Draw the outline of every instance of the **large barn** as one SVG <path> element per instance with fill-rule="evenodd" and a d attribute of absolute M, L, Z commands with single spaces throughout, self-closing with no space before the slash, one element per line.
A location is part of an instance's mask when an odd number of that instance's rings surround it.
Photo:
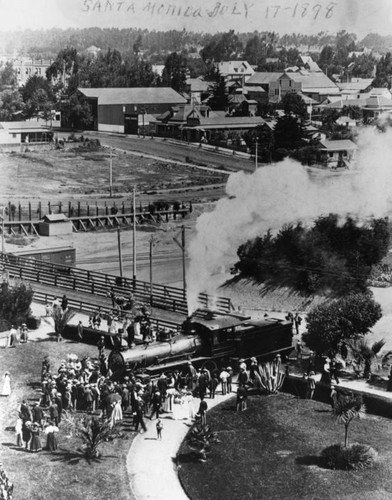
<path fill-rule="evenodd" d="M 78 88 L 77 95 L 80 100 L 85 100 L 89 103 L 94 119 L 94 130 L 130 134 L 138 134 L 139 124 L 147 125 L 144 121 L 149 115 L 162 113 L 172 106 L 183 104 L 187 102 L 185 98 L 171 88 L 167 87 L 145 87 L 141 88 Z"/>

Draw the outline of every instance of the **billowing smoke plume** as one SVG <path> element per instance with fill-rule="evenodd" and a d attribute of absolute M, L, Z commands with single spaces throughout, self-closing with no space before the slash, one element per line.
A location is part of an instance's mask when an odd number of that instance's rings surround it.
<path fill-rule="evenodd" d="M 382 133 L 370 128 L 363 131 L 359 138 L 356 164 L 349 170 L 337 173 L 314 169 L 310 170 L 289 159 L 277 164 L 260 168 L 252 174 L 241 172 L 230 175 L 226 188 L 227 197 L 220 199 L 212 212 L 201 215 L 196 222 L 196 231 L 189 248 L 190 264 L 188 272 L 188 286 L 189 308 L 191 313 L 197 306 L 197 297 L 200 292 L 215 293 L 212 276 L 227 270 L 238 260 L 236 254 L 239 245 L 247 240 L 263 234 L 269 229 L 275 230 L 287 223 L 299 221 L 310 222 L 321 215 L 336 213 L 342 216 L 349 215 L 360 218 L 373 216 L 378 217 L 388 215 L 392 210 L 392 130 Z"/>

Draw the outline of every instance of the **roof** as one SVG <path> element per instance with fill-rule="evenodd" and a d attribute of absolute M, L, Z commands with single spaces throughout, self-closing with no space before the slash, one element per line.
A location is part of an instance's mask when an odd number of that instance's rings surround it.
<path fill-rule="evenodd" d="M 316 92 L 320 89 L 334 89 L 338 90 L 338 88 L 334 82 L 327 77 L 324 73 L 320 72 L 311 72 L 300 70 L 302 71 L 286 73 L 284 74 L 293 81 L 303 84 L 301 90 L 310 92 L 311 90 Z"/>
<path fill-rule="evenodd" d="M 212 84 L 212 82 L 208 82 L 203 80 L 199 78 L 190 78 L 186 80 L 186 85 L 190 86 L 190 91 L 193 92 L 208 92 Z"/>
<path fill-rule="evenodd" d="M 284 72 L 256 72 L 255 74 L 248 79 L 246 83 L 247 87 L 255 85 L 258 85 L 269 84 L 276 81 L 283 76 Z"/>
<path fill-rule="evenodd" d="M 222 76 L 231 75 L 253 75 L 254 71 L 251 65 L 246 61 L 225 61 L 218 63 L 218 68 L 219 72 Z"/>
<path fill-rule="evenodd" d="M 253 86 L 244 86 L 243 88 L 244 92 L 256 92 L 265 93 L 266 91 L 260 86 L 255 85 Z"/>
<path fill-rule="evenodd" d="M 9 131 L 10 133 L 23 132 L 43 132 L 48 131 L 48 128 L 41 125 L 37 122 L 35 123 L 23 121 L 15 121 L 11 122 L 0 122 L 0 129 L 4 129 Z"/>
<path fill-rule="evenodd" d="M 135 104 L 154 104 L 158 103 L 173 104 L 178 104 L 187 103 L 186 99 L 170 87 L 135 87 L 131 88 L 78 88 L 78 91 L 88 98 L 98 98 L 98 105 Z"/>
<path fill-rule="evenodd" d="M 357 106 L 363 109 L 383 109 L 392 108 L 392 100 L 382 96 L 375 95 L 365 99 L 341 99 L 337 101 L 328 104 L 324 106 L 324 108 L 331 109 L 341 109 L 345 106 Z"/>
<path fill-rule="evenodd" d="M 225 129 L 248 128 L 254 128 L 263 124 L 264 120 L 260 116 L 252 117 L 226 117 L 216 116 L 214 117 L 207 117 L 209 118 L 200 117 L 199 121 L 200 121 L 199 125 L 192 127 L 187 127 L 185 128 L 211 129 Z"/>
<path fill-rule="evenodd" d="M 358 146 L 350 140 L 322 140 L 321 139 L 320 144 L 322 146 L 321 150 L 330 151 L 337 151 L 354 150 L 358 149 Z"/>
<path fill-rule="evenodd" d="M 372 84 L 373 80 L 374 79 L 371 78 L 367 79 L 361 79 L 361 81 L 352 82 L 346 83 L 338 83 L 338 87 L 342 90 L 350 90 L 355 91 L 366 90 Z"/>
<path fill-rule="evenodd" d="M 69 220 L 65 214 L 61 213 L 59 214 L 47 214 L 43 216 L 42 220 L 45 222 L 65 222 L 69 221 Z"/>

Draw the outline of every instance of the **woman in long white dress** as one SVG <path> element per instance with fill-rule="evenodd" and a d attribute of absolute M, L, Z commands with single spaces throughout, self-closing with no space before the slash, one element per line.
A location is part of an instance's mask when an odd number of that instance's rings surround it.
<path fill-rule="evenodd" d="M 121 400 L 117 401 L 116 402 L 113 409 L 110 421 L 110 426 L 113 427 L 117 424 L 122 422 L 123 418 L 123 415 L 121 405 Z"/>
<path fill-rule="evenodd" d="M 3 380 L 3 385 L 1 395 L 4 396 L 8 396 L 11 394 L 10 375 L 8 371 L 4 373 Z"/>

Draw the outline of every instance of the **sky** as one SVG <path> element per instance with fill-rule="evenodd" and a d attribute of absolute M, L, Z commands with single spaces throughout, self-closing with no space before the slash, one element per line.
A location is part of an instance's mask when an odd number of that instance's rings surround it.
<path fill-rule="evenodd" d="M 281 34 L 288 33 L 304 33 L 309 34 L 324 31 L 333 33 L 342 29 L 357 33 L 360 37 L 372 32 L 383 34 L 392 34 L 392 0 L 311 0 L 304 2 L 292 0 L 120 0 L 0 0 L 0 31 L 23 29 L 49 29 L 55 27 L 65 28 L 70 27 L 79 28 L 96 26 L 125 28 L 136 27 L 159 30 L 180 29 L 207 32 L 227 31 L 229 29 L 242 32 L 253 31 L 275 31 Z"/>

